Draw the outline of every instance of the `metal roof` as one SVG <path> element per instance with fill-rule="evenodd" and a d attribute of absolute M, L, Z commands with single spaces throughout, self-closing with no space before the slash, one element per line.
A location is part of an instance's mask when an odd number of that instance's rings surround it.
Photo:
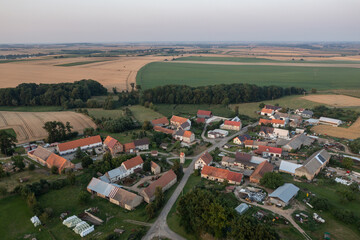
<path fill-rule="evenodd" d="M 295 174 L 295 169 L 296 169 L 302 166 L 301 164 L 297 164 L 282 160 L 280 164 L 279 171 L 287 172 L 288 173 Z"/>
<path fill-rule="evenodd" d="M 245 203 L 241 203 L 240 205 L 235 208 L 235 209 L 239 214 L 243 214 L 245 212 L 249 209 L 249 206 Z"/>
<path fill-rule="evenodd" d="M 89 184 L 88 184 L 87 188 L 89 188 L 89 189 L 105 196 L 108 197 L 109 195 L 116 187 L 112 185 L 102 181 L 99 179 L 93 177 Z"/>
<path fill-rule="evenodd" d="M 278 198 L 282 201 L 287 204 L 297 193 L 299 190 L 300 189 L 293 184 L 289 183 L 285 183 L 285 184 L 277 188 L 274 192 L 269 195 L 269 197 L 274 197 Z"/>
<path fill-rule="evenodd" d="M 118 176 L 122 175 L 126 173 L 126 170 L 124 166 L 122 164 L 120 167 L 113 169 L 107 172 L 107 176 L 108 175 L 110 179 L 116 178 Z"/>

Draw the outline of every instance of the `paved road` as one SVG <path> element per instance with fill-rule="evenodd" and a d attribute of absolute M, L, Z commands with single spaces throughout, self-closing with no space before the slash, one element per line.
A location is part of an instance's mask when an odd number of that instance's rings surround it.
<path fill-rule="evenodd" d="M 166 237 L 173 240 L 183 240 L 184 238 L 174 232 L 168 227 L 166 219 L 169 212 L 179 196 L 183 189 L 190 176 L 194 171 L 195 159 L 198 159 L 203 153 L 207 151 L 209 152 L 213 150 L 217 147 L 220 147 L 227 143 L 229 140 L 238 135 L 247 132 L 247 126 L 240 131 L 233 134 L 232 135 L 222 139 L 218 142 L 214 144 L 210 147 L 196 156 L 192 157 L 193 160 L 189 167 L 184 170 L 184 175 L 179 184 L 175 190 L 173 194 L 164 207 L 161 212 L 157 219 L 153 224 L 150 229 L 147 233 L 143 238 L 145 240 L 150 240 L 155 237 Z M 257 125 L 259 123 L 254 123 L 253 126 Z"/>

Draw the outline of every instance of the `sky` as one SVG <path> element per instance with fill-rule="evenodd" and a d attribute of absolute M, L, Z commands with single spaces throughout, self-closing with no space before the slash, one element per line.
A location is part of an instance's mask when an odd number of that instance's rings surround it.
<path fill-rule="evenodd" d="M 51 43 L 84 42 L 146 42 L 181 41 L 236 41 L 240 42 L 261 41 L 360 41 L 360 0 L 355 0 L 0 0 L 0 43 Z"/>

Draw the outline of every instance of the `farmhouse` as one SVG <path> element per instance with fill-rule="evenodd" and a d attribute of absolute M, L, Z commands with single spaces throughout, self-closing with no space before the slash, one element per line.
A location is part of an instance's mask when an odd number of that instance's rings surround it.
<path fill-rule="evenodd" d="M 246 140 L 250 140 L 252 138 L 247 134 L 245 134 L 234 138 L 233 141 L 234 144 L 240 145 L 244 145 L 244 144 Z"/>
<path fill-rule="evenodd" d="M 264 176 L 264 174 L 268 172 L 272 172 L 274 167 L 273 166 L 272 164 L 267 161 L 263 161 L 265 162 L 260 163 L 256 168 L 250 177 L 250 182 L 256 183 L 260 183 L 260 179 Z"/>
<path fill-rule="evenodd" d="M 135 146 L 134 142 L 130 142 L 132 143 L 125 143 L 124 145 L 124 149 L 126 153 L 134 153 L 135 151 Z"/>
<path fill-rule="evenodd" d="M 98 196 L 109 200 L 110 202 L 120 206 L 128 210 L 133 210 L 139 205 L 140 205 L 143 199 L 142 197 L 118 187 L 93 177 L 87 187 L 87 191 Z"/>
<path fill-rule="evenodd" d="M 103 180 L 106 180 L 106 182 L 115 182 L 130 175 L 129 171 L 128 173 L 127 171 L 123 165 L 120 166 L 120 167 L 113 169 L 109 171 L 104 174 L 104 177 L 100 178 Z"/>
<path fill-rule="evenodd" d="M 144 138 L 142 139 L 134 140 L 135 149 L 138 150 L 142 151 L 145 150 L 149 150 L 149 146 L 150 142 L 148 138 Z"/>
<path fill-rule="evenodd" d="M 270 124 L 274 127 L 284 127 L 286 126 L 286 122 L 285 120 L 275 119 L 260 119 L 259 121 L 259 125 L 266 125 Z"/>
<path fill-rule="evenodd" d="M 269 194 L 269 201 L 274 204 L 279 204 L 282 206 L 287 206 L 292 199 L 296 196 L 299 190 L 299 188 L 294 185 L 290 183 L 285 183 L 285 184 L 277 188 L 273 193 Z"/>
<path fill-rule="evenodd" d="M 279 167 L 279 172 L 282 172 L 287 173 L 293 175 L 295 175 L 295 170 L 303 165 L 299 164 L 298 164 L 282 160 Z"/>
<path fill-rule="evenodd" d="M 40 164 L 44 166 L 46 165 L 46 161 L 48 158 L 52 153 L 52 152 L 40 146 L 39 146 L 34 150 L 30 151 L 27 153 L 29 157 Z"/>
<path fill-rule="evenodd" d="M 264 108 L 267 109 L 271 109 L 275 111 L 276 112 L 281 110 L 282 108 L 278 106 L 269 105 L 265 105 Z"/>
<path fill-rule="evenodd" d="M 274 128 L 274 130 L 272 134 L 273 139 L 274 138 L 289 139 L 290 139 L 290 135 L 288 130 L 276 128 Z"/>
<path fill-rule="evenodd" d="M 151 161 L 151 172 L 155 175 L 161 173 L 161 167 L 153 161 Z"/>
<path fill-rule="evenodd" d="M 195 141 L 195 134 L 190 131 L 186 131 L 186 130 L 179 129 L 179 130 L 175 132 L 173 136 L 174 138 L 175 139 L 181 141 L 185 143 L 191 143 Z"/>
<path fill-rule="evenodd" d="M 155 119 L 151 121 L 152 126 L 157 126 L 161 127 L 170 125 L 169 124 L 169 120 L 166 117 L 162 117 L 162 118 Z"/>
<path fill-rule="evenodd" d="M 202 118 L 207 119 L 212 117 L 213 116 L 211 111 L 199 110 L 198 110 L 197 114 L 197 118 Z"/>
<path fill-rule="evenodd" d="M 305 176 L 308 180 L 312 180 L 326 165 L 329 161 L 331 157 L 331 155 L 325 150 L 323 149 L 317 152 L 316 152 L 307 159 L 303 164 L 304 165 L 296 169 L 295 170 L 295 175 L 299 177 Z"/>
<path fill-rule="evenodd" d="M 233 184 L 240 185 L 242 181 L 243 175 L 240 173 L 233 172 L 228 170 L 214 167 L 208 166 L 204 166 L 201 172 L 201 177 L 204 178 L 215 181 L 222 182 L 226 180 L 229 184 Z"/>
<path fill-rule="evenodd" d="M 206 166 L 210 165 L 213 161 L 213 158 L 207 151 L 199 157 L 200 158 L 196 160 L 195 165 L 195 169 L 201 169 L 205 166 Z"/>
<path fill-rule="evenodd" d="M 132 174 L 136 171 L 139 170 L 141 170 L 143 166 L 143 161 L 140 155 L 130 159 L 122 163 L 120 167 L 113 169 L 105 173 L 104 175 L 110 183 L 111 182 L 115 182 Z M 101 178 L 104 180 L 105 180 L 105 178 Z"/>
<path fill-rule="evenodd" d="M 259 148 L 255 151 L 256 153 L 261 155 L 266 158 L 269 157 L 281 157 L 282 155 L 282 149 L 280 148 L 265 146 L 259 146 Z"/>
<path fill-rule="evenodd" d="M 313 116 L 313 111 L 309 110 L 299 109 L 297 110 L 297 114 L 303 117 L 304 118 L 312 118 Z"/>
<path fill-rule="evenodd" d="M 261 146 L 267 146 L 268 144 L 268 142 L 264 141 L 247 140 L 246 141 L 245 139 L 244 144 L 245 148 L 257 149 Z"/>
<path fill-rule="evenodd" d="M 219 127 L 222 129 L 231 130 L 237 131 L 240 131 L 241 127 L 241 122 L 235 121 L 233 121 L 225 120 L 223 124 Z"/>
<path fill-rule="evenodd" d="M 264 138 L 271 138 L 272 136 L 272 134 L 274 130 L 275 129 L 271 127 L 261 126 L 260 130 L 258 135 Z"/>
<path fill-rule="evenodd" d="M 115 154 L 123 152 L 123 145 L 115 139 L 110 136 L 107 136 L 107 137 L 104 141 L 103 145 L 104 149 L 108 149 L 114 157 Z"/>
<path fill-rule="evenodd" d="M 258 165 L 252 162 L 251 163 L 252 155 L 245 153 L 240 152 L 236 152 L 235 159 L 233 166 L 238 167 L 242 169 L 247 169 L 251 170 L 255 169 L 256 165 Z"/>
<path fill-rule="evenodd" d="M 163 192 L 164 192 L 174 185 L 176 183 L 177 179 L 177 177 L 173 170 L 170 170 L 165 173 L 157 180 L 152 183 L 142 191 L 142 195 L 144 198 L 145 202 L 149 203 L 153 201 L 155 198 L 155 192 L 157 187 L 161 187 Z"/>
<path fill-rule="evenodd" d="M 272 109 L 269 109 L 263 108 L 260 113 L 261 115 L 266 116 L 271 116 L 276 112 Z"/>
<path fill-rule="evenodd" d="M 98 147 L 102 147 L 102 141 L 100 135 L 96 135 L 98 136 L 94 136 L 76 140 L 63 143 L 59 143 L 57 146 L 57 150 L 61 156 L 62 155 L 73 153 L 79 148 L 82 150 L 86 150 L 92 148 Z"/>
<path fill-rule="evenodd" d="M 143 165 L 143 160 L 140 155 L 135 157 L 130 159 L 122 163 L 122 165 L 130 174 L 134 173 L 134 171 L 138 169 L 142 169 Z"/>
<path fill-rule="evenodd" d="M 282 146 L 282 149 L 286 151 L 297 150 L 301 148 L 303 146 L 308 146 L 312 145 L 315 140 L 315 139 L 312 138 L 307 136 L 303 133 L 296 136 L 287 143 L 286 145 Z"/>
<path fill-rule="evenodd" d="M 173 115 L 171 119 L 170 118 L 170 122 L 173 128 L 175 129 L 190 130 L 191 126 L 191 121 L 189 119 Z"/>
<path fill-rule="evenodd" d="M 325 117 L 320 117 L 319 122 L 319 124 L 327 125 L 331 125 L 332 126 L 337 127 L 342 124 L 342 121 L 338 119 L 329 118 Z"/>
<path fill-rule="evenodd" d="M 174 130 L 158 126 L 155 126 L 153 127 L 154 131 L 159 132 L 165 133 L 166 134 L 170 134 L 170 135 L 174 134 Z"/>
<path fill-rule="evenodd" d="M 228 131 L 219 129 L 214 129 L 216 130 L 208 131 L 208 138 L 213 138 L 211 139 L 218 138 L 223 138 L 227 136 L 228 135 Z"/>

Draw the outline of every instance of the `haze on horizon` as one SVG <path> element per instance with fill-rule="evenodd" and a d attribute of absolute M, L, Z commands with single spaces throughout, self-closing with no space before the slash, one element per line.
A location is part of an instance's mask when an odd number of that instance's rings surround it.
<path fill-rule="evenodd" d="M 360 21 L 360 0 L 304 0 L 300 1 L 280 0 L 173 0 L 138 0 L 128 1 L 108 0 L 104 1 L 96 0 L 32 0 L 1 0 L 0 5 L 0 43 L 55 43 L 78 42 L 102 42 L 189 41 L 360 41 L 359 25 Z"/>

